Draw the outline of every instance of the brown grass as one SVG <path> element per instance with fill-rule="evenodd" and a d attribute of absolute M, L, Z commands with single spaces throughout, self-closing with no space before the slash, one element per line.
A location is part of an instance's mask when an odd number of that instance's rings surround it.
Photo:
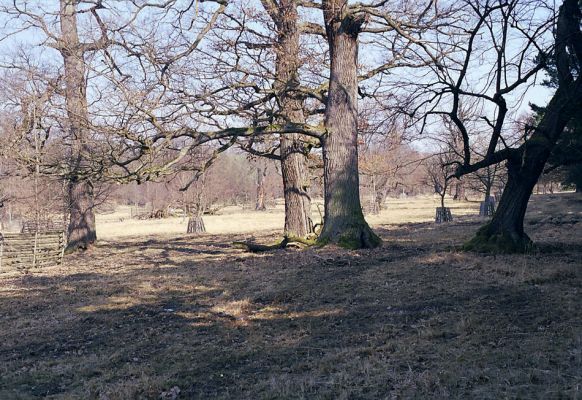
<path fill-rule="evenodd" d="M 99 238 L 107 240 L 125 237 L 133 237 L 155 235 L 180 235 L 186 233 L 187 219 L 179 217 L 153 220 L 139 220 L 130 218 L 130 207 L 121 207 L 114 213 L 101 215 L 97 215 L 97 229 Z M 207 232 L 213 234 L 229 234 L 261 232 L 279 230 L 284 223 L 284 206 L 280 204 L 274 208 L 261 212 L 250 210 L 243 210 L 239 207 L 230 206 L 220 210 L 217 215 L 205 215 L 204 220 Z M 436 196 L 427 196 L 414 198 L 396 199 L 391 198 L 386 200 L 386 207 L 377 215 L 369 215 L 365 217 L 372 226 L 413 222 L 428 222 L 434 220 L 435 212 L 435 207 L 440 207 L 440 199 Z M 454 217 L 473 215 L 479 211 L 479 202 L 459 202 L 448 200 L 446 206 L 451 207 Z M 323 210 L 322 201 L 314 201 L 312 209 L 312 219 L 317 223 L 321 219 L 317 207 Z"/>
<path fill-rule="evenodd" d="M 346 251 L 335 248 L 278 251 L 255 256 L 230 247 L 231 241 L 245 239 L 240 235 L 179 236 L 102 242 L 93 251 L 69 257 L 63 266 L 33 271 L 26 275 L 11 272 L 0 274 L 0 399 L 58 398 L 101 399 L 213 398 L 278 399 L 466 398 L 582 398 L 582 198 L 575 195 L 534 197 L 526 229 L 541 246 L 533 255 L 490 256 L 454 251 L 483 222 L 467 216 L 442 227 L 427 222 L 376 226 L 385 243 L 379 250 Z M 269 242 L 277 233 L 264 233 L 256 238 Z"/>

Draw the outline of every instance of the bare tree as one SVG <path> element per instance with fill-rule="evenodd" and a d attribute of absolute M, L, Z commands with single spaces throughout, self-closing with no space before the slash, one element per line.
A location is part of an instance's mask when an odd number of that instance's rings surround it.
<path fill-rule="evenodd" d="M 347 0 L 329 0 L 322 3 L 326 33 L 329 46 L 331 64 L 329 86 L 325 114 L 326 135 L 323 139 L 325 198 L 325 216 L 323 229 L 319 241 L 324 242 L 336 242 L 352 248 L 366 248 L 378 246 L 382 241 L 373 233 L 364 218 L 360 201 L 359 188 L 358 160 L 357 99 L 358 84 L 357 73 L 358 36 L 366 19 L 365 14 L 354 13 L 348 6 Z"/>
<path fill-rule="evenodd" d="M 321 238 L 322 243 L 334 242 L 351 247 L 374 247 L 380 243 L 364 220 L 359 197 L 357 123 L 358 93 L 364 97 L 379 87 L 386 72 L 399 66 L 410 65 L 417 59 L 414 48 L 430 52 L 422 37 L 428 21 L 433 21 L 436 7 L 414 7 L 411 2 L 391 4 L 391 12 L 386 3 L 349 5 L 345 0 L 320 3 L 288 1 L 263 3 L 272 24 L 277 27 L 275 52 L 267 50 L 273 38 L 268 30 L 256 29 L 247 19 L 253 8 L 242 5 L 241 19 L 225 13 L 226 7 L 236 7 L 224 1 L 205 1 L 193 18 L 194 2 L 129 2 L 130 8 L 152 7 L 153 12 L 130 17 L 128 23 L 114 24 L 115 28 L 109 29 L 112 19 L 102 18 L 103 10 L 115 10 L 115 3 L 63 1 L 63 9 L 54 14 L 60 17 L 62 34 L 70 41 L 70 49 L 59 45 L 60 35 L 53 38 L 65 61 L 68 132 L 79 137 L 71 148 L 69 180 L 77 187 L 79 181 L 87 193 L 92 188 L 85 183 L 103 179 L 125 183 L 164 179 L 178 171 L 192 171 L 192 181 L 206 171 L 216 156 L 235 144 L 274 142 L 277 154 L 250 146 L 254 150 L 281 158 L 287 187 L 285 191 L 287 203 L 296 210 L 296 218 L 289 218 L 286 231 L 302 235 L 310 227 L 304 156 L 310 148 L 320 143 L 323 148 L 325 199 L 325 225 Z M 374 40 L 374 45 L 386 52 L 386 62 L 366 68 L 358 75 L 358 38 L 362 32 L 392 40 L 389 45 L 382 45 L 380 40 Z M 299 33 L 309 33 L 326 40 L 326 46 L 317 48 L 315 60 L 304 62 L 298 58 Z M 99 32 L 101 37 L 80 40 L 73 14 L 93 21 L 87 32 Z M 323 10 L 324 24 L 320 25 L 310 20 L 298 21 L 299 7 Z M 90 92 L 96 100 L 88 104 L 86 81 L 82 82 L 80 94 L 72 92 L 73 83 L 90 73 L 97 81 Z M 209 145 L 208 158 L 200 164 L 191 162 L 194 148 Z M 41 18 L 19 8 L 14 14 L 25 15 L 49 36 L 50 30 L 43 27 Z M 90 66 L 86 59 L 96 50 L 102 56 Z M 92 132 L 96 140 L 89 145 L 82 139 Z M 209 34 L 216 39 L 211 43 L 204 40 Z M 277 135 L 288 135 L 277 141 L 270 139 Z M 92 219 L 80 219 L 87 226 Z M 84 198 L 74 195 L 80 205 Z M 307 73 L 308 80 L 299 76 Z M 80 11 L 73 7 L 84 5 Z"/>
<path fill-rule="evenodd" d="M 447 192 L 452 180 L 452 175 L 454 168 L 450 165 L 455 158 L 454 152 L 452 152 L 450 147 L 446 147 L 426 162 L 427 174 L 427 183 L 434 188 L 434 193 L 438 194 L 440 198 L 440 207 L 437 206 L 435 220 L 438 223 L 452 221 L 452 215 L 449 208 L 445 206 L 445 200 Z"/>
<path fill-rule="evenodd" d="M 565 127 L 582 106 L 582 78 L 579 72 L 582 67 L 582 33 L 580 29 L 580 4 L 575 0 L 563 0 L 555 19 L 554 12 L 545 2 L 513 0 L 509 2 L 465 2 L 465 14 L 470 27 L 461 29 L 442 37 L 440 42 L 456 55 L 432 64 L 430 79 L 421 85 L 422 90 L 413 93 L 415 107 L 412 115 L 422 115 L 423 126 L 430 126 L 430 117 L 443 115 L 453 123 L 463 140 L 462 158 L 455 163 L 457 177 L 474 172 L 485 167 L 506 161 L 509 178 L 493 219 L 477 233 L 476 237 L 467 244 L 467 249 L 502 251 L 524 251 L 532 242 L 524 231 L 523 222 L 529 198 L 549 156 Z M 550 57 L 557 60 L 558 86 L 542 118 L 535 123 L 522 126 L 521 140 L 513 143 L 504 136 L 508 120 L 515 113 L 522 88 L 531 83 Z M 489 139 L 486 152 L 481 159 L 474 160 L 472 150 L 475 134 L 462 118 L 463 103 L 476 101 L 481 104 L 481 133 L 487 131 Z M 483 60 L 490 60 L 491 69 L 482 70 Z"/>
<path fill-rule="evenodd" d="M 378 214 L 383 208 L 384 201 L 389 193 L 396 193 L 398 189 L 402 189 L 409 188 L 421 182 L 415 182 L 415 172 L 420 168 L 427 157 L 420 154 L 414 150 L 407 144 L 403 142 L 401 136 L 396 136 L 389 140 L 385 140 L 380 142 L 365 143 L 363 150 L 360 154 L 360 173 L 362 180 L 361 185 L 371 193 L 371 214 Z"/>
<path fill-rule="evenodd" d="M 70 211 L 68 234 L 68 249 L 75 250 L 79 248 L 86 249 L 97 240 L 95 221 L 93 182 L 89 179 L 83 179 L 82 175 L 87 156 L 91 151 L 89 134 L 87 130 L 88 113 L 85 58 L 85 53 L 102 48 L 106 45 L 106 35 L 99 41 L 91 43 L 80 43 L 77 24 L 77 0 L 60 0 L 60 18 L 61 36 L 56 39 L 56 47 L 63 58 L 64 64 L 65 95 L 71 145 L 69 184 L 69 193 Z M 97 7 L 91 10 L 96 16 Z"/>
<path fill-rule="evenodd" d="M 262 0 L 262 4 L 276 26 L 277 32 L 275 79 L 274 88 L 276 92 L 277 101 L 281 109 L 279 115 L 282 123 L 305 123 L 302 95 L 299 91 L 300 79 L 298 75 L 300 66 L 300 38 L 301 32 L 299 24 L 298 5 L 297 0 L 283 0 L 276 2 L 269 0 Z M 289 236 L 305 237 L 313 231 L 313 225 L 311 221 L 311 199 L 308 192 L 309 184 L 309 173 L 305 141 L 297 134 L 289 134 L 280 136 L 280 145 L 279 154 L 285 201 L 285 218 L 284 235 Z"/>
<path fill-rule="evenodd" d="M 94 208 L 94 186 L 92 180 L 86 177 L 87 156 L 91 153 L 90 136 L 88 129 L 88 116 L 86 66 L 85 56 L 89 53 L 104 49 L 108 43 L 104 26 L 98 14 L 98 10 L 103 7 L 101 3 L 91 3 L 81 11 L 78 8 L 80 2 L 75 0 L 59 0 L 59 9 L 53 10 L 48 6 L 29 7 L 25 1 L 14 1 L 11 6 L 4 6 L 0 9 L 15 27 L 16 32 L 23 30 L 41 32 L 46 36 L 45 45 L 57 50 L 63 60 L 63 85 L 62 92 L 65 99 L 67 140 L 70 152 L 66 156 L 66 171 L 60 171 L 68 180 L 69 221 L 68 232 L 68 249 L 88 248 L 96 239 Z M 99 38 L 85 42 L 80 40 L 78 29 L 78 16 L 80 12 L 94 17 L 101 34 Z M 53 16 L 57 18 L 59 27 L 54 26 Z M 10 36 L 14 32 L 5 32 L 5 36 Z"/>

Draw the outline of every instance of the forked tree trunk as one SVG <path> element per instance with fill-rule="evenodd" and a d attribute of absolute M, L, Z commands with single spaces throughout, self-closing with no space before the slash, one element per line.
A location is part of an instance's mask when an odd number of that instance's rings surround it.
<path fill-rule="evenodd" d="M 90 152 L 86 125 L 88 118 L 86 91 L 84 49 L 80 42 L 77 30 L 76 0 L 60 0 L 61 41 L 59 50 L 64 60 L 65 82 L 65 98 L 71 144 L 69 189 L 68 191 L 70 214 L 68 232 L 68 250 L 85 249 L 95 242 L 96 238 L 93 185 L 89 181 L 81 179 L 85 158 Z"/>
<path fill-rule="evenodd" d="M 365 20 L 363 16 L 350 14 L 346 0 L 329 0 L 323 2 L 324 16 L 331 61 L 330 80 L 325 116 L 326 135 L 323 142 L 324 180 L 325 193 L 324 198 L 325 215 L 323 228 L 319 240 L 323 244 L 332 242 L 348 248 L 371 248 L 379 246 L 382 241 L 370 228 L 364 218 L 360 201 L 358 168 L 357 99 L 357 67 L 358 35 Z"/>
<path fill-rule="evenodd" d="M 278 28 L 278 38 L 275 86 L 279 96 L 281 118 L 283 123 L 304 123 L 305 119 L 301 99 L 296 91 L 299 85 L 298 69 L 299 65 L 299 42 L 300 34 L 298 24 L 297 0 L 280 0 L 277 12 L 273 17 Z M 281 135 L 280 144 L 281 167 L 285 202 L 285 221 L 284 230 L 285 236 L 294 237 L 304 237 L 313 232 L 310 216 L 311 212 L 311 200 L 308 193 L 309 181 L 309 174 L 307 158 L 304 153 L 300 135 L 295 134 Z"/>

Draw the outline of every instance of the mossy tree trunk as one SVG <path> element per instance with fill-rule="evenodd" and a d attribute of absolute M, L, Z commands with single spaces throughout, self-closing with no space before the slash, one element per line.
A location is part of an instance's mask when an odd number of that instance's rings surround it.
<path fill-rule="evenodd" d="M 526 250 L 531 246 L 532 242 L 524 230 L 524 220 L 529 200 L 536 184 L 553 149 L 571 114 L 562 110 L 569 109 L 572 98 L 566 90 L 559 88 L 549 104 L 543 119 L 525 144 L 507 159 L 508 180 L 492 220 L 478 231 L 475 237 L 465 245 L 466 249 L 472 250 L 494 252 L 521 252 Z M 578 79 L 575 86 L 582 90 L 582 81 Z M 582 100 L 582 96 L 578 93 L 579 105 Z"/>
<path fill-rule="evenodd" d="M 365 221 L 361 206 L 359 190 L 357 127 L 357 68 L 358 36 L 365 19 L 363 15 L 353 15 L 350 11 L 346 0 L 327 0 L 322 3 L 331 63 L 329 89 L 325 115 L 325 124 L 327 132 L 323 142 L 324 180 L 325 193 L 324 198 L 325 208 L 324 225 L 319 240 L 321 244 L 335 243 L 348 248 L 375 248 L 382 242 Z"/>
<path fill-rule="evenodd" d="M 556 28 L 555 57 L 559 86 L 546 108 L 542 118 L 524 144 L 508 153 L 507 159 L 508 181 L 491 222 L 480 229 L 472 240 L 465 244 L 465 248 L 470 250 L 494 252 L 521 252 L 530 248 L 531 240 L 524 231 L 524 219 L 531 194 L 543 171 L 546 163 L 557 142 L 570 120 L 579 113 L 582 106 L 582 76 L 571 72 L 579 71 L 582 66 L 582 32 L 580 28 L 581 11 L 578 0 L 564 0 L 559 12 Z"/>
<path fill-rule="evenodd" d="M 531 169 L 524 169 L 521 165 L 521 157 L 508 160 L 508 177 L 507 184 L 491 221 L 479 230 L 476 236 L 464 246 L 470 250 L 500 252 L 514 252 L 525 251 L 531 244 L 531 240 L 524 231 L 524 220 L 529 200 L 545 162 L 541 153 L 537 168 Z"/>

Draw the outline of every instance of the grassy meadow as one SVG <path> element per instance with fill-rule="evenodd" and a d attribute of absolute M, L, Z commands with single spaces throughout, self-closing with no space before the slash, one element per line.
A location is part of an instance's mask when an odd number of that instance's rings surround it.
<path fill-rule="evenodd" d="M 140 220 L 131 218 L 131 206 L 122 206 L 117 208 L 116 212 L 107 214 L 97 214 L 96 219 L 99 238 L 107 240 L 123 237 L 131 237 L 157 235 L 178 235 L 186 233 L 187 223 L 187 218 L 179 217 Z M 255 232 L 281 230 L 284 223 L 284 204 L 278 204 L 275 208 L 271 208 L 265 211 L 244 210 L 240 207 L 231 206 L 223 208 L 215 215 L 204 215 L 205 228 L 209 234 L 251 234 Z M 372 226 L 417 222 L 429 222 L 434 220 L 435 214 L 435 208 L 440 206 L 440 199 L 436 196 L 396 199 L 390 198 L 386 200 L 384 209 L 377 215 L 367 215 L 366 218 Z M 478 214 L 479 206 L 479 201 L 464 201 L 460 202 L 449 200 L 445 205 L 451 208 L 454 217 L 462 217 Z M 316 224 L 321 220 L 319 209 L 323 213 L 323 202 L 315 200 L 312 206 L 312 219 Z"/>
<path fill-rule="evenodd" d="M 379 249 L 350 251 L 332 247 L 280 250 L 255 255 L 233 247 L 231 242 L 251 237 L 266 243 L 280 237 L 283 218 L 280 208 L 263 213 L 224 210 L 222 215 L 204 217 L 209 233 L 196 236 L 185 235 L 185 222 L 179 219 L 136 221 L 110 214 L 98 217 L 100 243 L 92 250 L 67 257 L 63 265 L 26 272 L 0 270 L 0 399 L 411 399 L 581 399 L 582 391 L 582 196 L 574 194 L 533 196 L 525 228 L 539 246 L 529 255 L 488 255 L 460 252 L 455 249 L 485 222 L 474 215 L 479 203 L 450 203 L 456 221 L 438 226 L 432 222 L 437 201 L 433 198 L 390 200 L 384 212 L 368 219 L 385 242 Z"/>

